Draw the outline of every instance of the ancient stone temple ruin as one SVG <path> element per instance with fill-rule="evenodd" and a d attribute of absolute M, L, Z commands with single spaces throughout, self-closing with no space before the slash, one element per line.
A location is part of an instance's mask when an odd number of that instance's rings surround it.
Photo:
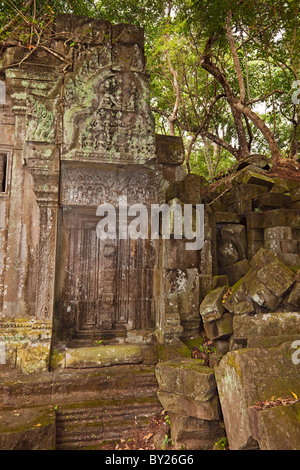
<path fill-rule="evenodd" d="M 103 444 L 131 437 L 133 428 L 144 430 L 155 413 L 167 410 L 171 420 L 171 434 L 175 448 L 210 449 L 227 435 L 230 449 L 299 449 L 300 367 L 297 352 L 300 342 L 300 181 L 272 176 L 271 164 L 265 157 L 254 155 L 237 166 L 234 172 L 210 185 L 203 177 L 187 173 L 184 167 L 184 151 L 181 138 L 156 134 L 149 103 L 149 79 L 145 63 L 143 29 L 129 25 L 113 25 L 105 21 L 61 14 L 57 19 L 47 48 L 39 48 L 25 60 L 23 49 L 17 46 L 7 48 L 1 58 L 0 153 L 0 389 L 1 402 L 0 449 L 101 449 Z M 136 208 L 167 204 L 192 205 L 194 218 L 196 205 L 204 204 L 204 243 L 200 250 L 186 250 L 186 239 L 164 236 L 137 238 L 123 237 L 118 228 L 115 239 L 97 237 L 98 206 L 105 204 L 116 208 L 116 223 L 121 219 L 123 202 Z M 204 350 L 204 334 L 212 348 L 204 359 L 193 357 L 193 349 Z M 286 397 L 285 405 L 265 409 L 260 403 Z M 134 214 L 129 214 L 127 224 L 132 222 Z M 152 220 L 149 214 L 149 233 Z"/>

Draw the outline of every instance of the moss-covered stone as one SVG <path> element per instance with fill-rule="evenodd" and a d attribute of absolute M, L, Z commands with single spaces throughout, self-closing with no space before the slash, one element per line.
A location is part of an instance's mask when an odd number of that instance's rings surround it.
<path fill-rule="evenodd" d="M 163 362 L 176 358 L 191 358 L 191 351 L 189 347 L 185 344 L 180 342 L 173 344 L 158 344 L 157 347 L 157 354 L 158 360 L 159 362 Z"/>
<path fill-rule="evenodd" d="M 259 443 L 260 450 L 300 450 L 300 403 L 293 404 L 282 406 L 278 406 L 261 410 L 258 410 L 254 407 L 250 409 L 250 426 L 254 437 Z"/>
<path fill-rule="evenodd" d="M 291 345 L 289 341 L 277 347 L 265 348 L 248 348 L 231 351 L 225 355 L 214 369 L 229 445 L 232 450 L 247 448 L 254 441 L 249 419 L 249 408 L 259 401 L 269 400 L 273 396 L 279 397 L 290 396 L 290 390 L 300 396 L 300 373 L 299 366 L 293 363 Z"/>
<path fill-rule="evenodd" d="M 54 409 L 37 407 L 28 409 L 24 408 L 20 409 L 1 411 L 0 434 L 0 450 L 55 450 L 55 413 Z"/>
<path fill-rule="evenodd" d="M 158 364 L 156 368 L 156 376 L 159 384 L 160 390 L 165 392 L 181 394 L 198 400 L 205 401 L 211 398 L 215 394 L 216 388 L 213 369 L 203 366 L 202 361 L 195 359 L 186 359 L 182 360 L 174 360 Z"/>
<path fill-rule="evenodd" d="M 258 280 L 262 282 L 270 291 L 278 297 L 281 297 L 291 286 L 295 282 L 294 273 L 286 266 L 278 260 L 274 260 L 274 261 L 260 269 L 257 273 Z"/>
<path fill-rule="evenodd" d="M 132 364 L 142 362 L 142 351 L 140 346 L 132 345 L 100 346 L 96 347 L 87 347 L 70 349 L 66 349 L 65 354 L 65 368 L 105 367 L 106 366 L 120 364 Z"/>
<path fill-rule="evenodd" d="M 217 288 L 210 292 L 205 298 L 202 302 L 200 306 L 200 313 L 202 318 L 204 322 L 208 322 L 220 318 L 224 312 L 224 307 L 222 302 L 224 294 L 227 290 L 227 286 L 223 286 L 218 288 Z"/>

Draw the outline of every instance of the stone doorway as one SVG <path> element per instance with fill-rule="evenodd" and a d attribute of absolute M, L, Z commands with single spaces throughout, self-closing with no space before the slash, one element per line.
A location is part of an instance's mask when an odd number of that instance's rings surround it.
<path fill-rule="evenodd" d="M 101 217 L 96 216 L 97 205 L 93 197 L 103 193 L 103 188 L 97 179 L 97 175 L 105 176 L 107 169 L 93 169 L 95 187 L 93 189 L 90 181 L 77 192 L 76 181 L 71 189 L 64 181 L 64 167 L 62 171 L 61 197 L 62 205 L 58 225 L 58 237 L 55 315 L 55 329 L 60 339 L 86 343 L 96 339 L 125 342 L 127 336 L 134 331 L 153 332 L 156 324 L 154 290 L 157 261 L 156 240 L 146 239 L 119 239 L 118 230 L 116 239 L 101 240 L 97 237 L 96 228 Z M 132 173 L 117 172 L 113 173 L 113 180 L 123 181 L 122 194 L 127 190 L 128 204 L 145 201 L 148 203 L 156 200 L 155 186 L 149 183 L 156 173 L 143 169 L 135 174 L 135 186 L 131 190 Z M 98 201 L 113 204 L 117 213 L 119 193 L 114 191 L 114 185 L 111 184 L 107 193 L 107 198 Z M 80 165 L 80 174 L 90 170 L 89 165 Z M 88 208 L 87 203 L 88 197 L 92 205 Z M 124 178 L 128 186 L 124 187 Z M 128 216 L 128 224 L 132 221 Z M 143 199 L 137 197 L 139 193 Z M 111 176 L 110 169 L 107 173 Z"/>

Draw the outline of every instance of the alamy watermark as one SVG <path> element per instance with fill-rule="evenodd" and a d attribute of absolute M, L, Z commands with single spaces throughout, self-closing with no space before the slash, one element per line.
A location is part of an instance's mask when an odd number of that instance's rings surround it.
<path fill-rule="evenodd" d="M 299 365 L 300 363 L 300 340 L 296 340 L 291 344 L 292 349 L 296 349 L 296 350 L 292 355 L 292 361 L 294 365 Z"/>
<path fill-rule="evenodd" d="M 127 196 L 118 198 L 118 208 L 111 204 L 102 204 L 97 207 L 96 215 L 102 218 L 97 225 L 96 232 L 98 238 L 102 240 L 109 239 L 125 239 L 130 238 L 134 240 L 151 238 L 153 240 L 160 239 L 170 239 L 172 234 L 175 240 L 184 238 L 187 241 L 185 245 L 186 250 L 200 250 L 204 244 L 204 204 L 198 204 L 195 205 L 174 203 L 170 205 L 166 204 L 152 204 L 150 207 L 150 215 L 148 206 L 138 203 L 130 205 L 127 204 Z"/>

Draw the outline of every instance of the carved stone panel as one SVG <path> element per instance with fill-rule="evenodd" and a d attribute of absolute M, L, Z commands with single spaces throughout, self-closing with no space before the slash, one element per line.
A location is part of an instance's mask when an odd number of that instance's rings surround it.
<path fill-rule="evenodd" d="M 128 204 L 133 204 L 138 203 L 146 205 L 163 202 L 162 181 L 162 175 L 160 171 L 148 169 L 144 167 L 128 167 L 125 169 L 115 167 L 99 166 L 94 165 L 93 167 L 84 165 L 63 163 L 61 174 L 61 192 L 60 201 L 63 206 L 81 206 L 96 207 L 102 203 L 118 204 L 118 198 L 126 196 Z"/>
<path fill-rule="evenodd" d="M 155 157 L 154 123 L 150 113 L 148 100 L 149 96 L 149 87 L 148 78 L 145 74 L 126 68 L 122 65 L 106 65 L 108 61 L 110 52 L 106 47 L 98 50 L 82 63 L 81 68 L 69 77 L 66 83 L 64 93 L 63 144 L 62 160 L 107 162 L 112 163 L 143 163 L 150 159 Z"/>

